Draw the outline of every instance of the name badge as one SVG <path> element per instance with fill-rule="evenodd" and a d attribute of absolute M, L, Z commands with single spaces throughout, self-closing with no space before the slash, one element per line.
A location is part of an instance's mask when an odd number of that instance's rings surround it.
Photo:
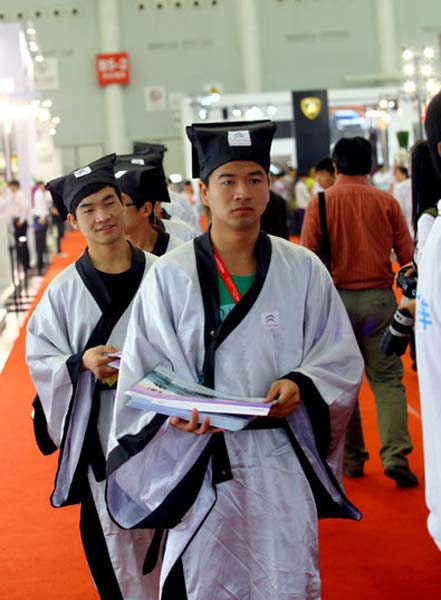
<path fill-rule="evenodd" d="M 249 130 L 240 130 L 236 131 L 228 131 L 228 142 L 230 147 L 239 146 L 251 146 L 252 144 Z"/>
<path fill-rule="evenodd" d="M 80 169 L 79 169 L 73 172 L 74 176 L 77 178 L 90 174 L 92 171 L 90 167 L 88 166 L 85 167 Z"/>

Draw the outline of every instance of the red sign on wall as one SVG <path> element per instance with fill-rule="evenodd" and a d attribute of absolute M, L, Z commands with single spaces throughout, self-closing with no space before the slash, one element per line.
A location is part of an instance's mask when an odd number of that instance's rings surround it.
<path fill-rule="evenodd" d="M 128 55 L 126 52 L 97 54 L 96 59 L 97 78 L 99 86 L 103 86 L 111 84 L 116 84 L 125 85 L 129 84 L 129 62 Z"/>

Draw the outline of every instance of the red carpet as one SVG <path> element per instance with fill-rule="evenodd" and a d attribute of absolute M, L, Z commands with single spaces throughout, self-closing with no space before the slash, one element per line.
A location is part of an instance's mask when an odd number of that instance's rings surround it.
<path fill-rule="evenodd" d="M 37 449 L 33 437 L 30 410 L 33 390 L 24 360 L 25 335 L 23 330 L 0 378 L 0 394 L 2 405 L 0 428 L 2 455 L 0 509 L 3 516 L 0 549 L 0 600 L 93 600 L 97 597 L 90 579 L 79 539 L 77 507 L 52 510 L 48 500 L 56 467 L 56 457 L 42 457 Z M 438 600 L 441 596 L 441 555 L 427 534 L 423 486 L 412 490 L 397 490 L 393 481 L 383 476 L 378 457 L 378 437 L 376 433 L 375 415 L 371 393 L 364 384 L 362 394 L 362 410 L 366 439 L 371 456 L 364 479 L 346 481 L 347 494 L 363 512 L 365 518 L 359 523 L 340 521 L 323 521 L 320 525 L 320 541 L 323 600 Z M 422 452 L 416 376 L 406 360 L 406 384 L 411 412 L 409 419 L 415 450 L 411 456 L 412 467 L 422 480 L 423 476 Z M 56 259 L 45 279 L 46 283 L 80 253 L 85 243 L 79 234 L 68 233 L 63 248 L 69 255 L 69 259 Z"/>

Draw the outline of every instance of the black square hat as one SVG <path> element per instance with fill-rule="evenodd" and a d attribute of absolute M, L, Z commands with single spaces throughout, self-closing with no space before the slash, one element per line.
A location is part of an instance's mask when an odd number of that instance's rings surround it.
<path fill-rule="evenodd" d="M 164 156 L 167 151 L 167 147 L 165 145 L 158 143 L 143 142 L 139 142 L 135 141 L 133 144 L 133 153 L 137 155 L 142 155 L 148 159 L 149 164 L 153 164 L 163 166 Z"/>
<path fill-rule="evenodd" d="M 46 188 L 51 194 L 56 208 L 63 219 L 66 219 L 67 214 L 73 212 L 72 207 L 74 201 L 80 196 L 84 197 L 85 189 L 92 184 L 106 184 L 118 190 L 118 185 L 114 175 L 113 165 L 117 154 L 109 154 L 64 176 L 59 177 L 46 183 Z"/>
<path fill-rule="evenodd" d="M 118 186 L 121 191 L 129 196 L 138 207 L 147 202 L 154 204 L 157 202 L 170 202 L 170 199 L 164 173 L 162 167 L 148 163 L 148 158 L 141 155 L 118 155 L 114 164 L 114 171 Z"/>
<path fill-rule="evenodd" d="M 192 145 L 192 177 L 206 179 L 215 169 L 227 162 L 245 160 L 255 162 L 264 168 L 268 173 L 270 165 L 270 150 L 273 137 L 276 127 L 275 123 L 269 120 L 259 121 L 224 122 L 214 123 L 198 123 L 186 127 L 186 133 Z"/>

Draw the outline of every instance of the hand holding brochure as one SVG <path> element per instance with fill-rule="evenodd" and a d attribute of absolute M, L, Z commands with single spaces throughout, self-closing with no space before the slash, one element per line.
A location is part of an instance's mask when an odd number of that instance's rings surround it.
<path fill-rule="evenodd" d="M 267 416 L 272 404 L 263 404 L 264 398 L 245 398 L 229 394 L 221 393 L 201 385 L 180 381 L 174 373 L 158 367 L 138 383 L 130 388 L 127 393 L 131 397 L 127 405 L 137 408 L 156 412 L 189 420 L 192 409 L 197 408 L 199 413 L 199 422 L 207 415 L 212 426 L 233 430 L 243 429 L 251 419 L 257 416 Z"/>
<path fill-rule="evenodd" d="M 119 370 L 120 368 L 122 351 L 118 351 L 117 352 L 111 353 L 106 353 L 107 356 L 114 359 L 114 360 L 108 363 L 108 366 L 112 367 Z"/>

